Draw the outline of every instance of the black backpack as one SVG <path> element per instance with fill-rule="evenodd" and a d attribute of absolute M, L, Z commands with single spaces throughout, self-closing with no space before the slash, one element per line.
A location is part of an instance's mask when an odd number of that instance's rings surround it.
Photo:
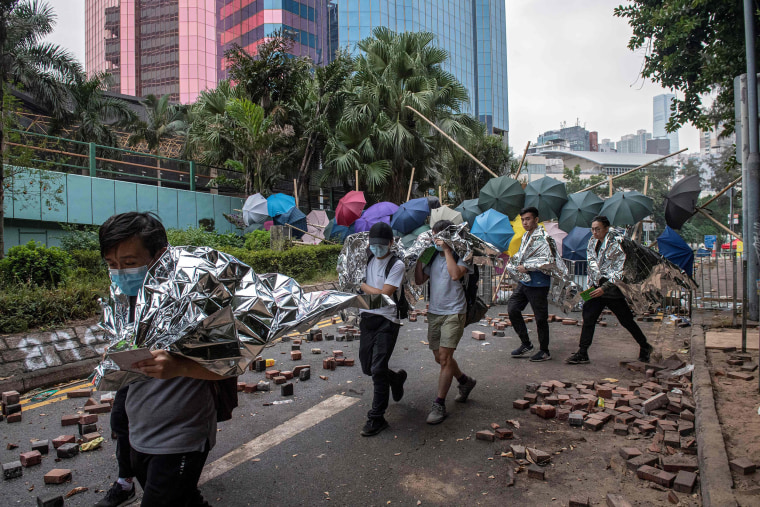
<path fill-rule="evenodd" d="M 409 309 L 410 307 L 407 299 L 404 293 L 404 280 L 402 280 L 401 286 L 393 293 L 392 298 L 396 306 L 397 312 L 397 317 L 400 319 L 407 319 L 409 314 Z M 391 270 L 397 261 L 401 261 L 403 264 L 403 260 L 394 254 L 392 254 L 390 259 L 387 264 L 385 270 L 385 278 L 387 279 Z M 367 266 L 375 256 L 375 255 L 368 251 L 368 255 Z"/>
<path fill-rule="evenodd" d="M 238 396 L 237 385 L 238 377 L 234 376 L 215 381 L 212 384 L 217 415 L 217 422 L 223 422 L 231 419 L 233 410 L 238 406 Z"/>
<path fill-rule="evenodd" d="M 479 269 L 477 265 L 473 263 L 474 271 L 461 279 L 465 295 L 466 303 L 466 326 L 480 321 L 487 313 L 488 307 L 482 299 L 478 295 L 478 286 L 480 278 Z M 456 252 L 452 252 L 456 263 L 460 259 Z M 435 254 L 428 263 L 428 267 L 434 261 Z"/>

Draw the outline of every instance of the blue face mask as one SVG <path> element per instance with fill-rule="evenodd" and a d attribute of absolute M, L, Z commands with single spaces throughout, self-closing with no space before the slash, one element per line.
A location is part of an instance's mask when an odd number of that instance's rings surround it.
<path fill-rule="evenodd" d="M 389 246 L 387 245 L 370 245 L 369 248 L 373 255 L 378 258 L 381 258 L 388 254 L 389 250 Z"/>
<path fill-rule="evenodd" d="M 137 296 L 139 290 L 142 286 L 146 275 L 148 271 L 148 265 L 136 268 L 118 269 L 109 269 L 109 274 L 112 281 L 114 283 L 118 286 L 122 293 L 128 296 Z"/>
<path fill-rule="evenodd" d="M 434 246 L 437 251 L 442 252 L 444 250 L 443 246 L 436 244 Z"/>

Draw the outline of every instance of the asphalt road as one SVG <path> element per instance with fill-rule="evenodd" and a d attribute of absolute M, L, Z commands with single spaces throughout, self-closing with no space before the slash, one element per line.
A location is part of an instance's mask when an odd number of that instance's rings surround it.
<path fill-rule="evenodd" d="M 409 374 L 404 400 L 391 404 L 386 416 L 391 428 L 368 439 L 359 435 L 372 397 L 371 379 L 362 375 L 358 359 L 359 342 L 303 342 L 303 361 L 290 361 L 290 343 L 279 343 L 264 352 L 264 357 L 275 359 L 277 369 L 289 369 L 298 364 L 312 364 L 312 379 L 295 383 L 295 397 L 281 398 L 278 387 L 269 393 L 239 394 L 240 405 L 229 422 L 220 423 L 217 443 L 207 462 L 202 493 L 215 506 L 274 505 L 501 505 L 515 503 L 530 505 L 565 505 L 572 494 L 587 495 L 600 504 L 608 492 L 626 492 L 641 500 L 641 486 L 632 478 L 623 479 L 608 466 L 626 438 L 613 436 L 611 428 L 595 433 L 571 428 L 564 422 L 539 420 L 536 416 L 512 408 L 512 400 L 523 397 L 526 383 L 556 379 L 576 382 L 613 377 L 624 383 L 638 376 L 617 364 L 622 359 L 634 359 L 639 352 L 636 343 L 610 316 L 610 327 L 598 329 L 589 365 L 573 366 L 564 364 L 564 359 L 576 350 L 580 328 L 551 323 L 551 362 L 537 363 L 508 357 L 518 340 L 510 327 L 505 338 L 491 336 L 490 329 L 470 325 L 455 355 L 462 370 L 479 381 L 467 404 L 454 403 L 451 391 L 447 405 L 451 415 L 442 425 L 430 426 L 424 422 L 435 394 L 438 370 L 426 343 L 426 325 L 423 320 L 404 325 L 390 367 L 406 369 Z M 2 505 L 36 505 L 36 497 L 63 494 L 80 485 L 90 489 L 66 500 L 66 506 L 93 505 L 116 478 L 115 444 L 111 439 L 107 414 L 97 423 L 102 434 L 107 437 L 101 449 L 56 463 L 52 453 L 38 466 L 25 469 L 23 478 L 1 482 Z M 81 410 L 84 399 L 65 399 L 25 411 L 21 424 L 0 423 L 0 462 L 16 461 L 19 452 L 30 450 L 32 439 L 49 439 L 76 432 L 76 427 L 60 427 L 60 416 Z M 507 488 L 507 467 L 516 467 L 512 459 L 500 455 L 512 443 L 533 446 L 555 454 L 544 483 L 518 472 L 514 487 Z M 475 433 L 495 422 L 504 426 L 507 419 L 519 420 L 521 428 L 515 430 L 515 441 L 475 441 Z M 322 371 L 322 359 L 335 348 L 356 359 L 356 366 Z M 52 468 L 72 468 L 73 482 L 63 485 L 43 485 L 43 475 Z M 240 380 L 254 383 L 265 377 L 263 373 L 247 372 Z M 470 330 L 487 330 L 486 342 L 470 339 Z M 664 492 L 650 498 L 652 489 L 643 491 L 649 502 L 658 503 Z M 287 399 L 292 403 L 267 406 L 263 403 Z M 312 347 L 322 348 L 323 355 L 311 355 Z M 527 324 L 535 344 L 535 324 Z M 653 332 L 651 324 L 641 324 L 646 334 Z M 7 442 L 19 445 L 19 449 L 6 450 Z M 491 314 L 506 310 L 503 306 L 492 309 Z"/>

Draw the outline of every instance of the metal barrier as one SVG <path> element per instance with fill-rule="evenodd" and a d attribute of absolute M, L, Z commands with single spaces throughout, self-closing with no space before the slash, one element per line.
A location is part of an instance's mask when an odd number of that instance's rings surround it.
<path fill-rule="evenodd" d="M 745 277 L 742 260 L 742 253 L 734 249 L 718 251 L 709 256 L 695 257 L 693 278 L 699 286 L 694 299 L 695 306 L 699 309 L 716 309 L 732 311 L 735 326 L 736 316 L 742 308 L 743 292 L 743 281 Z"/>

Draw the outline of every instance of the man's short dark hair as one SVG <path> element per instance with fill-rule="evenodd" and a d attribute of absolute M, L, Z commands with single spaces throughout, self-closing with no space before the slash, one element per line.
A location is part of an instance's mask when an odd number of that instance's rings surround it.
<path fill-rule="evenodd" d="M 166 230 L 156 215 L 151 212 L 128 212 L 112 216 L 102 224 L 99 230 L 99 239 L 101 256 L 103 257 L 120 243 L 128 239 L 136 236 L 140 238 L 144 246 L 152 256 L 168 245 Z"/>
<path fill-rule="evenodd" d="M 450 226 L 454 225 L 453 221 L 447 220 L 440 220 L 434 224 L 432 229 L 433 233 L 437 234 L 438 233 L 444 230 Z"/>
<path fill-rule="evenodd" d="M 598 222 L 602 223 L 607 229 L 611 225 L 609 219 L 605 216 L 601 215 L 597 215 L 592 221 L 592 223 L 594 222 Z"/>
<path fill-rule="evenodd" d="M 521 216 L 524 214 L 529 213 L 533 214 L 534 218 L 538 218 L 539 214 L 538 208 L 530 206 L 532 207 L 526 207 L 522 209 L 521 210 L 519 214 Z"/>

